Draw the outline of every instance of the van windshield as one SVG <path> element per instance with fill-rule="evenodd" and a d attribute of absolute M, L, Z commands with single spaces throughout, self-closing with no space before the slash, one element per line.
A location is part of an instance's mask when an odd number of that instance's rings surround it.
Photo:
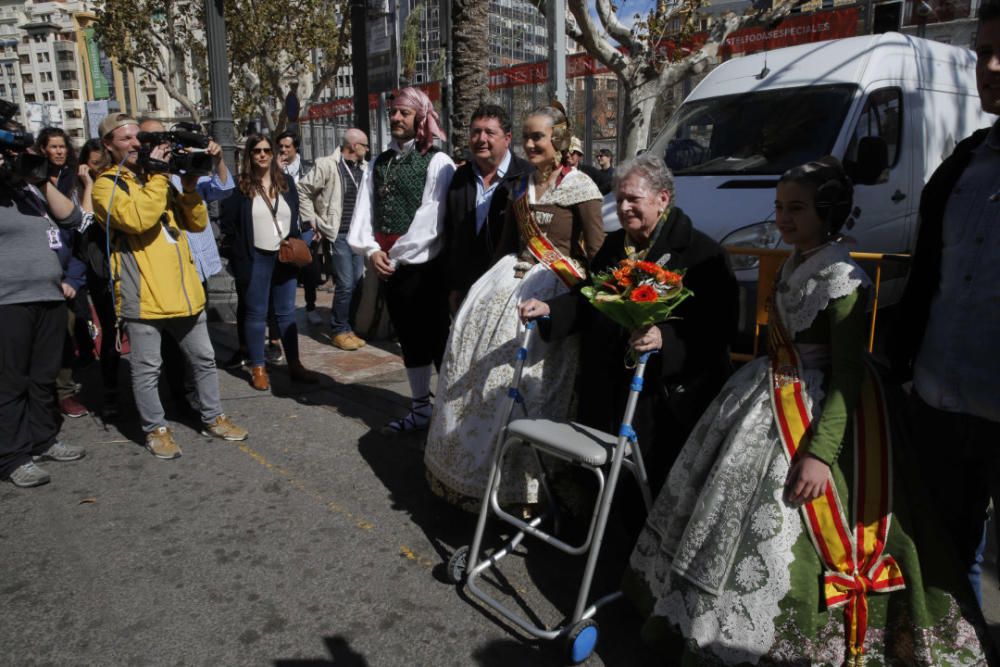
<path fill-rule="evenodd" d="M 838 135 L 857 86 L 841 84 L 762 91 L 685 102 L 670 119 L 650 150 L 664 157 L 666 163 L 675 174 L 727 174 L 731 173 L 780 174 L 790 168 L 829 154 Z"/>

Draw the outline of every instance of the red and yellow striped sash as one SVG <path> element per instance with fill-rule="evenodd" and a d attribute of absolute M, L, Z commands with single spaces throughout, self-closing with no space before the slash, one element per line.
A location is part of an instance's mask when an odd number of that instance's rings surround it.
<path fill-rule="evenodd" d="M 823 584 L 825 600 L 828 610 L 843 605 L 848 648 L 847 665 L 859 667 L 864 664 L 864 645 L 867 623 L 869 594 L 902 589 L 906 584 L 896 560 L 884 552 L 891 521 L 891 444 L 881 384 L 876 372 L 866 363 L 861 393 L 854 414 L 853 450 L 855 464 L 851 514 L 855 523 L 849 521 L 834 484 L 828 483 L 822 496 L 801 506 L 803 517 L 811 539 L 826 568 Z M 810 428 L 811 417 L 805 403 L 800 360 L 794 346 L 772 307 L 769 327 L 772 403 L 782 442 L 790 461 L 796 460 L 800 443 Z"/>
<path fill-rule="evenodd" d="M 528 250 L 535 259 L 552 271 L 571 289 L 586 277 L 570 259 L 564 256 L 551 242 L 540 228 L 530 207 L 527 192 L 514 201 L 514 211 L 521 235 L 525 241 Z"/>

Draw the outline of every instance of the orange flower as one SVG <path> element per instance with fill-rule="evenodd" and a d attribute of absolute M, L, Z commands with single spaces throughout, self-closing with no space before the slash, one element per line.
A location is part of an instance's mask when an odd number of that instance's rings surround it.
<path fill-rule="evenodd" d="M 660 270 L 657 274 L 657 281 L 662 284 L 677 285 L 681 283 L 682 277 L 681 275 L 667 270 Z"/>
<path fill-rule="evenodd" d="M 662 270 L 660 266 L 652 262 L 642 261 L 638 263 L 638 268 L 647 273 L 654 276 L 658 274 Z"/>
<path fill-rule="evenodd" d="M 620 268 L 612 271 L 612 274 L 617 282 L 622 286 L 627 287 L 633 285 L 633 281 L 631 278 L 631 268 Z"/>
<path fill-rule="evenodd" d="M 630 296 L 630 300 L 634 302 L 653 302 L 657 300 L 658 296 L 656 291 L 651 285 L 643 285 L 633 290 Z"/>

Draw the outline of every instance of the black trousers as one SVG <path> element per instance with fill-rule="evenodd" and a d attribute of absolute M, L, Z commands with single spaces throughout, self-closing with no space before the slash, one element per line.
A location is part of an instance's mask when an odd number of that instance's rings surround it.
<path fill-rule="evenodd" d="M 447 300 L 448 291 L 443 262 L 436 258 L 427 263 L 416 265 L 400 265 L 384 285 L 386 306 L 401 347 L 404 364 L 407 368 L 427 366 L 432 363 L 439 368 L 443 358 L 450 326 L 450 318 Z"/>
<path fill-rule="evenodd" d="M 7 476 L 17 467 L 29 461 L 32 454 L 43 451 L 56 440 L 61 424 L 61 417 L 56 407 L 55 380 L 61 365 L 63 343 L 66 335 L 67 311 L 64 299 L 59 301 L 8 305 L 0 305 L 0 379 L 0 476 Z"/>
<path fill-rule="evenodd" d="M 94 274 L 88 273 L 89 295 L 99 319 L 101 331 L 100 364 L 104 395 L 107 400 L 116 400 L 118 385 L 118 375 L 120 360 L 120 355 L 116 346 L 116 323 L 117 317 L 115 309 L 114 298 L 106 283 Z"/>
<path fill-rule="evenodd" d="M 914 389 L 911 395 L 909 414 L 917 459 L 929 494 L 957 550 L 963 565 L 967 567 L 970 583 L 981 601 L 980 581 L 984 547 L 984 530 L 989 517 L 988 510 L 991 498 L 999 508 L 1000 498 L 1000 423 L 970 415 L 943 411 L 926 404 Z"/>

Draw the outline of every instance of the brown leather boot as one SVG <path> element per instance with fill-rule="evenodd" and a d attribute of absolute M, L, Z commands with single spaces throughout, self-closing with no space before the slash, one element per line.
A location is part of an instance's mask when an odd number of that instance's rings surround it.
<path fill-rule="evenodd" d="M 270 388 L 269 377 L 265 367 L 253 367 L 251 370 L 251 384 L 253 388 L 259 391 L 266 391 Z"/>
<path fill-rule="evenodd" d="M 290 379 L 294 382 L 308 384 L 315 384 L 320 381 L 316 374 L 304 368 L 299 361 L 294 361 L 289 360 L 288 364 L 288 368 Z"/>

